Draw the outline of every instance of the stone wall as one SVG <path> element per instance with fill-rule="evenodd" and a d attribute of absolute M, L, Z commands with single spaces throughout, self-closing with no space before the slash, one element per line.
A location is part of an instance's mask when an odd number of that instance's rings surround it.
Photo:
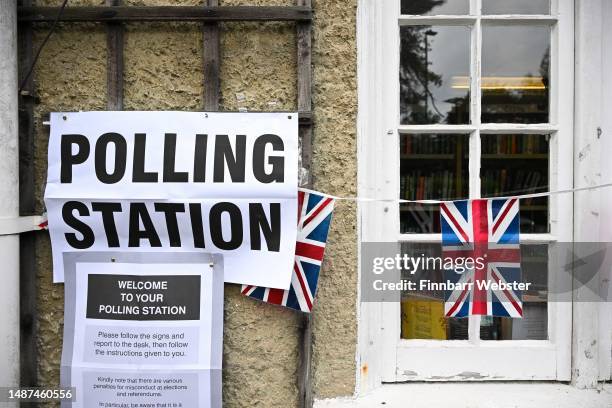
<path fill-rule="evenodd" d="M 356 195 L 356 114 L 357 110 L 355 25 L 356 0 L 314 0 L 313 69 L 314 143 L 313 172 L 315 189 L 337 195 Z M 224 360 L 224 407 L 292 407 L 298 404 L 299 317 L 296 313 L 241 297 L 238 286 L 227 284 L 225 299 Z M 356 208 L 353 203 L 339 202 L 336 207 L 314 312 L 313 381 L 315 397 L 322 398 L 353 394 L 355 384 L 357 257 Z M 200 110 L 202 105 L 202 37 L 199 23 L 135 23 L 127 25 L 125 37 L 125 110 Z M 294 23 L 223 23 L 221 39 L 221 110 L 296 110 L 296 39 Z M 42 115 L 53 111 L 104 110 L 106 106 L 106 40 L 104 26 L 99 24 L 62 24 L 43 50 L 35 72 L 35 78 L 41 102 L 36 108 L 36 186 L 38 211 L 44 211 L 42 198 L 46 176 L 48 128 L 42 126 Z M 53 386 L 59 384 L 59 365 L 62 345 L 63 285 L 52 283 L 51 255 L 48 235 L 42 232 L 37 239 L 38 290 L 39 370 L 40 386 Z M 288 0 L 222 0 L 220 5 L 293 5 Z M 155 5 L 200 4 L 196 1 L 131 1 L 125 3 L 133 5 Z M 42 40 L 49 26 L 40 25 L 36 29 L 35 46 Z M 70 0 L 69 6 L 103 4 L 103 1 Z M 59 5 L 60 0 L 39 1 L 37 5 Z"/>

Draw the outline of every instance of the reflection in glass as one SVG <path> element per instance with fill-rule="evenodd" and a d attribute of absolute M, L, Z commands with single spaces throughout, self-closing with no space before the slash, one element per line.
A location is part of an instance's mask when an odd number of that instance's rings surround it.
<path fill-rule="evenodd" d="M 401 14 L 420 15 L 442 15 L 461 14 L 465 15 L 469 14 L 469 0 L 401 0 Z"/>
<path fill-rule="evenodd" d="M 485 26 L 483 28 L 482 51 L 482 123 L 547 123 L 549 119 L 549 68 L 550 46 L 550 28 L 545 26 Z M 465 79 L 454 78 L 455 87 L 460 88 Z"/>
<path fill-rule="evenodd" d="M 522 292 L 523 310 L 523 318 L 497 317 L 485 317 L 481 318 L 480 338 L 484 340 L 548 340 L 547 320 L 548 310 L 548 246 L 544 244 L 533 244 L 527 245 L 521 244 L 521 263 L 522 281 L 531 283 L 529 290 Z"/>
<path fill-rule="evenodd" d="M 481 189 L 482 197 L 491 197 L 545 192 L 549 190 L 549 135 L 522 134 L 506 135 L 492 135 L 482 134 L 481 139 L 482 152 L 481 175 Z M 525 233 L 544 233 L 549 232 L 548 212 L 549 212 L 548 197 L 520 199 L 520 232 Z"/>
<path fill-rule="evenodd" d="M 468 135 L 452 134 L 401 134 L 400 139 L 400 199 L 414 200 L 433 199 L 454 199 L 467 198 L 469 181 L 468 176 Z M 400 232 L 405 233 L 434 233 L 440 231 L 439 206 L 422 204 L 405 203 L 400 205 Z"/>
<path fill-rule="evenodd" d="M 550 14 L 550 5 L 549 0 L 482 0 L 482 14 Z"/>
<path fill-rule="evenodd" d="M 457 340 L 468 340 L 468 319 L 458 318 L 445 318 L 444 313 L 444 291 L 428 290 L 407 290 L 402 293 L 401 308 L 401 339 Z M 402 243 L 402 254 L 406 254 L 411 257 L 438 257 L 442 256 L 441 245 L 410 243 Z M 412 275 L 409 271 L 402 271 L 401 278 L 414 282 L 419 287 L 418 282 L 423 279 L 428 279 L 434 282 L 442 282 L 444 278 L 444 270 L 432 268 L 430 269 L 421 269 Z"/>
<path fill-rule="evenodd" d="M 453 78 L 460 77 L 469 78 L 470 38 L 470 27 L 452 26 L 402 26 L 400 30 L 401 43 L 400 66 L 400 112 L 402 124 L 469 124 L 469 87 L 453 87 Z"/>

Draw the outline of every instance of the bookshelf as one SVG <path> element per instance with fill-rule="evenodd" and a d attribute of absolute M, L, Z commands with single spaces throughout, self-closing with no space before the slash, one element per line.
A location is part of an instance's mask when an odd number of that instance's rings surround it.
<path fill-rule="evenodd" d="M 437 199 L 456 199 L 468 196 L 468 148 L 469 136 L 460 134 L 421 134 L 415 135 L 405 134 L 400 136 L 400 198 L 410 200 Z M 430 233 L 439 231 L 439 206 L 407 203 L 400 205 L 400 227 L 402 233 Z"/>
<path fill-rule="evenodd" d="M 400 159 L 400 189 L 403 199 L 418 200 L 433 198 L 455 198 L 461 195 L 467 175 L 467 135 L 402 135 Z"/>
<path fill-rule="evenodd" d="M 549 135 L 527 134 L 510 134 L 508 135 L 482 135 L 481 192 L 483 197 L 491 197 L 507 195 L 517 195 L 549 191 Z M 544 233 L 549 232 L 548 197 L 522 199 L 520 203 L 521 233 Z"/>
<path fill-rule="evenodd" d="M 461 134 L 401 134 L 400 139 L 400 198 L 410 200 L 437 199 L 464 199 L 468 197 L 469 188 L 468 177 L 468 146 L 469 136 Z M 549 142 L 547 135 L 527 134 L 513 134 L 493 135 L 483 134 L 481 138 L 481 197 L 491 197 L 542 192 L 548 190 Z M 408 203 L 400 204 L 400 227 L 402 233 L 435 233 L 440 231 L 439 220 L 439 206 Z M 521 200 L 521 233 L 544 233 L 549 231 L 548 218 L 548 199 L 544 197 Z"/>
<path fill-rule="evenodd" d="M 518 154 L 484 154 L 480 156 L 484 160 L 539 160 L 548 158 L 548 154 L 541 154 L 537 153 L 525 154 L 520 153 Z"/>

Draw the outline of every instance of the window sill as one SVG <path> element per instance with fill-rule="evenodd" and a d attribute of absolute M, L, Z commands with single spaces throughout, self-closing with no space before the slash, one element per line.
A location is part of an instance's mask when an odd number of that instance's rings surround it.
<path fill-rule="evenodd" d="M 612 384 L 602 384 L 597 390 L 582 390 L 567 384 L 538 382 L 530 383 L 521 382 L 509 383 L 488 383 L 418 383 L 386 384 L 367 394 L 356 398 L 342 398 L 318 400 L 314 404 L 314 408 L 369 408 L 373 407 L 396 408 L 424 407 L 429 408 L 447 408 L 451 406 L 455 408 L 548 408 L 610 408 L 612 401 Z"/>

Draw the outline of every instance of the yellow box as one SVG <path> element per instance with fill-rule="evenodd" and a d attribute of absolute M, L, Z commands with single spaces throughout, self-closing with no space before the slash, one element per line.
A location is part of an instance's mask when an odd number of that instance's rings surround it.
<path fill-rule="evenodd" d="M 447 339 L 447 324 L 444 315 L 444 305 L 443 301 L 436 299 L 409 298 L 401 301 L 401 337 L 404 339 L 438 339 L 443 340 Z"/>

